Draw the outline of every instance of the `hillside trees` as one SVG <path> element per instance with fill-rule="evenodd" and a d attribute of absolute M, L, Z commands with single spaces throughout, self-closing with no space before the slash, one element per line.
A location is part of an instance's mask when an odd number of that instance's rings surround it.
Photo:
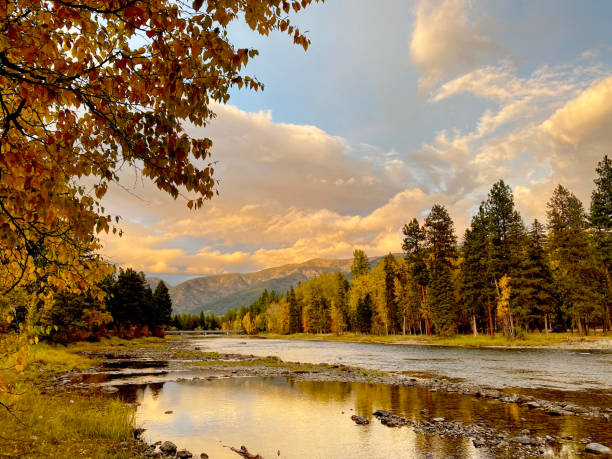
<path fill-rule="evenodd" d="M 263 89 L 260 82 L 242 72 L 257 50 L 232 46 L 227 30 L 233 22 L 243 20 L 262 36 L 277 30 L 289 34 L 295 43 L 307 49 L 309 40 L 291 23 L 287 13 L 300 11 L 314 0 L 196 0 L 192 6 L 167 0 L 133 1 L 102 0 L 81 2 L 17 0 L 3 3 L 0 43 L 0 260 L 0 294 L 31 283 L 49 287 L 47 295 L 68 290 L 77 295 L 92 289 L 110 272 L 97 254 L 100 247 L 99 232 L 120 231 L 100 202 L 113 183 L 122 183 L 120 168 L 130 167 L 174 198 L 184 195 L 188 208 L 198 208 L 215 194 L 214 166 L 210 159 L 212 140 L 190 138 L 183 129 L 187 122 L 203 127 L 213 116 L 212 102 L 227 103 L 231 87 Z"/>

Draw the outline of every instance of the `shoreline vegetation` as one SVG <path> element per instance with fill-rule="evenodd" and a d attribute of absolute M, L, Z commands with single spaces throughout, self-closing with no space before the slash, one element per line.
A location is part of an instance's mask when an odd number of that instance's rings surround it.
<path fill-rule="evenodd" d="M 456 335 L 451 337 L 418 335 L 368 335 L 353 333 L 345 333 L 340 335 L 332 334 L 317 334 L 299 333 L 288 335 L 272 333 L 263 333 L 256 335 L 232 335 L 240 338 L 263 339 L 290 339 L 324 341 L 354 342 L 398 345 L 437 346 L 476 348 L 535 348 L 568 349 L 574 348 L 587 349 L 612 349 L 612 332 L 600 332 L 587 336 L 580 336 L 574 333 L 536 333 L 528 333 L 520 340 L 512 339 L 500 334 L 493 337 L 486 335 Z"/>

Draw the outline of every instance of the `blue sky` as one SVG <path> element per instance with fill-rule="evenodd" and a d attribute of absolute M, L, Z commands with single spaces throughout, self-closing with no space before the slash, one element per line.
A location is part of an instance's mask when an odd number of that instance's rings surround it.
<path fill-rule="evenodd" d="M 454 219 L 460 239 L 474 209 L 496 179 L 503 178 L 514 188 L 516 202 L 527 224 L 535 217 L 545 220 L 545 204 L 558 182 L 568 186 L 588 205 L 595 165 L 612 145 L 612 33 L 609 24 L 611 1 L 535 1 L 424 0 L 410 1 L 329 0 L 324 5 L 313 5 L 293 18 L 302 30 L 308 30 L 312 45 L 306 53 L 282 33 L 261 38 L 239 23 L 228 30 L 237 46 L 253 46 L 261 51 L 246 70 L 265 84 L 265 92 L 234 91 L 228 105 L 215 107 L 218 118 L 205 129 L 187 126 L 189 134 L 213 138 L 220 195 L 199 212 L 191 212 L 146 184 L 135 185 L 136 198 L 116 189 L 107 197 L 107 207 L 124 218 L 125 237 L 104 239 L 109 260 L 175 281 L 199 275 L 252 270 L 319 257 L 349 257 L 354 247 L 363 247 L 370 256 L 400 250 L 400 228 L 414 216 L 422 218 L 435 202 L 446 205 Z"/>

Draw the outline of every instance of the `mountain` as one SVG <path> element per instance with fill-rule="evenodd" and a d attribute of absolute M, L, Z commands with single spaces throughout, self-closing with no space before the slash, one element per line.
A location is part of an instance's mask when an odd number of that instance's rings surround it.
<path fill-rule="evenodd" d="M 283 293 L 299 283 L 317 276 L 324 272 L 339 272 L 349 273 L 352 259 L 324 259 L 320 258 L 297 264 L 290 264 L 246 274 L 225 274 L 202 277 L 189 280 L 169 289 L 173 304 L 173 313 L 190 313 L 195 314 L 201 311 L 208 313 L 212 312 L 218 315 L 224 314 L 227 310 L 237 308 L 243 305 L 247 306 L 259 297 L 265 289 L 274 290 L 278 293 Z M 369 258 L 371 266 L 376 266 L 382 257 Z"/>
<path fill-rule="evenodd" d="M 158 277 L 146 275 L 145 279 L 147 283 L 153 291 L 154 291 L 158 284 L 162 279 Z M 169 289 L 171 288 L 171 284 L 164 280 L 164 282 Z"/>

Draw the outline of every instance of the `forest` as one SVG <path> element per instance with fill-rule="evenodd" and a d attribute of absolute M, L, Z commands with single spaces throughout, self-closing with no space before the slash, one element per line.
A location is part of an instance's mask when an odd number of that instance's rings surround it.
<path fill-rule="evenodd" d="M 589 211 L 570 190 L 559 184 L 546 204 L 546 223 L 535 220 L 527 226 L 516 208 L 511 188 L 502 179 L 492 186 L 485 201 L 480 204 L 461 240 L 455 234 L 454 223 L 444 205 L 434 205 L 422 224 L 414 217 L 403 226 L 402 258 L 389 254 L 372 270 L 364 251 L 356 248 L 349 278 L 342 273 L 326 273 L 295 286 L 283 294 L 265 291 L 251 306 L 229 311 L 223 317 L 187 316 L 174 317 L 174 325 L 183 328 L 220 326 L 225 329 L 243 329 L 246 333 L 271 332 L 285 334 L 300 333 L 342 333 L 347 331 L 376 334 L 424 334 L 452 335 L 458 333 L 501 333 L 512 338 L 520 338 L 529 330 L 552 331 L 576 330 L 582 336 L 594 329 L 610 330 L 611 321 L 612 205 L 612 162 L 606 155 L 597 166 Z"/>

